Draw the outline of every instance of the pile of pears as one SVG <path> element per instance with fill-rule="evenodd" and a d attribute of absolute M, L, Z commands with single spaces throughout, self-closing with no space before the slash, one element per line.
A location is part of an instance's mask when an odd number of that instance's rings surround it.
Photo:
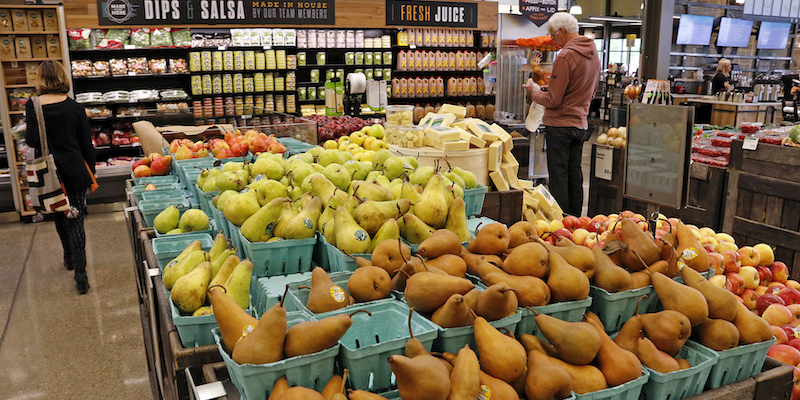
<path fill-rule="evenodd" d="M 186 233 L 196 231 L 203 231 L 209 229 L 209 217 L 201 209 L 188 209 L 181 215 L 180 211 L 176 206 L 172 205 L 160 212 L 154 219 L 154 227 L 159 233 L 166 234 L 175 234 Z"/>
<path fill-rule="evenodd" d="M 207 304 L 207 289 L 211 287 L 219 287 L 224 289 L 242 311 L 249 307 L 250 299 L 250 287 L 253 264 L 248 260 L 241 261 L 235 254 L 235 249 L 229 247 L 224 235 L 219 232 L 208 252 L 202 250 L 201 240 L 194 241 L 165 266 L 163 273 L 163 282 L 166 289 L 170 291 L 171 301 L 182 314 L 196 316 L 212 314 L 215 310 Z"/>

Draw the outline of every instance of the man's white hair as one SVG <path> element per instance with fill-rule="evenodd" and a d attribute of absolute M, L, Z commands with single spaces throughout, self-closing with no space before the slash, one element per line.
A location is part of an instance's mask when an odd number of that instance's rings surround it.
<path fill-rule="evenodd" d="M 572 15 L 566 12 L 557 12 L 550 17 L 548 21 L 548 29 L 552 32 L 557 32 L 561 27 L 565 29 L 566 33 L 578 33 L 578 22 L 576 18 Z"/>

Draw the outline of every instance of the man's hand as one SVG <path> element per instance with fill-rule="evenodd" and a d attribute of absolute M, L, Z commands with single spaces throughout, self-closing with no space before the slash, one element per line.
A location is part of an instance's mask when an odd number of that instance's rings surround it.
<path fill-rule="evenodd" d="M 529 79 L 523 86 L 526 90 L 529 97 L 533 91 L 537 91 L 541 90 L 541 87 L 531 79 Z"/>

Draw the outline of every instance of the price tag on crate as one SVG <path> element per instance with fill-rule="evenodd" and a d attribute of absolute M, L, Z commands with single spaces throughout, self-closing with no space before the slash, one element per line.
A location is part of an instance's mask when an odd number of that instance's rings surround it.
<path fill-rule="evenodd" d="M 756 150 L 757 148 L 758 142 L 758 138 L 752 137 L 746 137 L 743 143 L 742 148 L 746 150 Z"/>
<path fill-rule="evenodd" d="M 595 178 L 611 181 L 613 174 L 613 148 L 599 145 L 596 146 L 595 165 Z"/>

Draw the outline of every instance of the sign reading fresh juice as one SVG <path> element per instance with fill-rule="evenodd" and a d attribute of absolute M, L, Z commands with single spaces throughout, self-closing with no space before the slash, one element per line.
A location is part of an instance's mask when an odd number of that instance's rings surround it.
<path fill-rule="evenodd" d="M 478 3 L 443 2 L 439 1 L 418 1 L 386 0 L 386 26 L 441 26 L 467 28 L 477 28 Z"/>

